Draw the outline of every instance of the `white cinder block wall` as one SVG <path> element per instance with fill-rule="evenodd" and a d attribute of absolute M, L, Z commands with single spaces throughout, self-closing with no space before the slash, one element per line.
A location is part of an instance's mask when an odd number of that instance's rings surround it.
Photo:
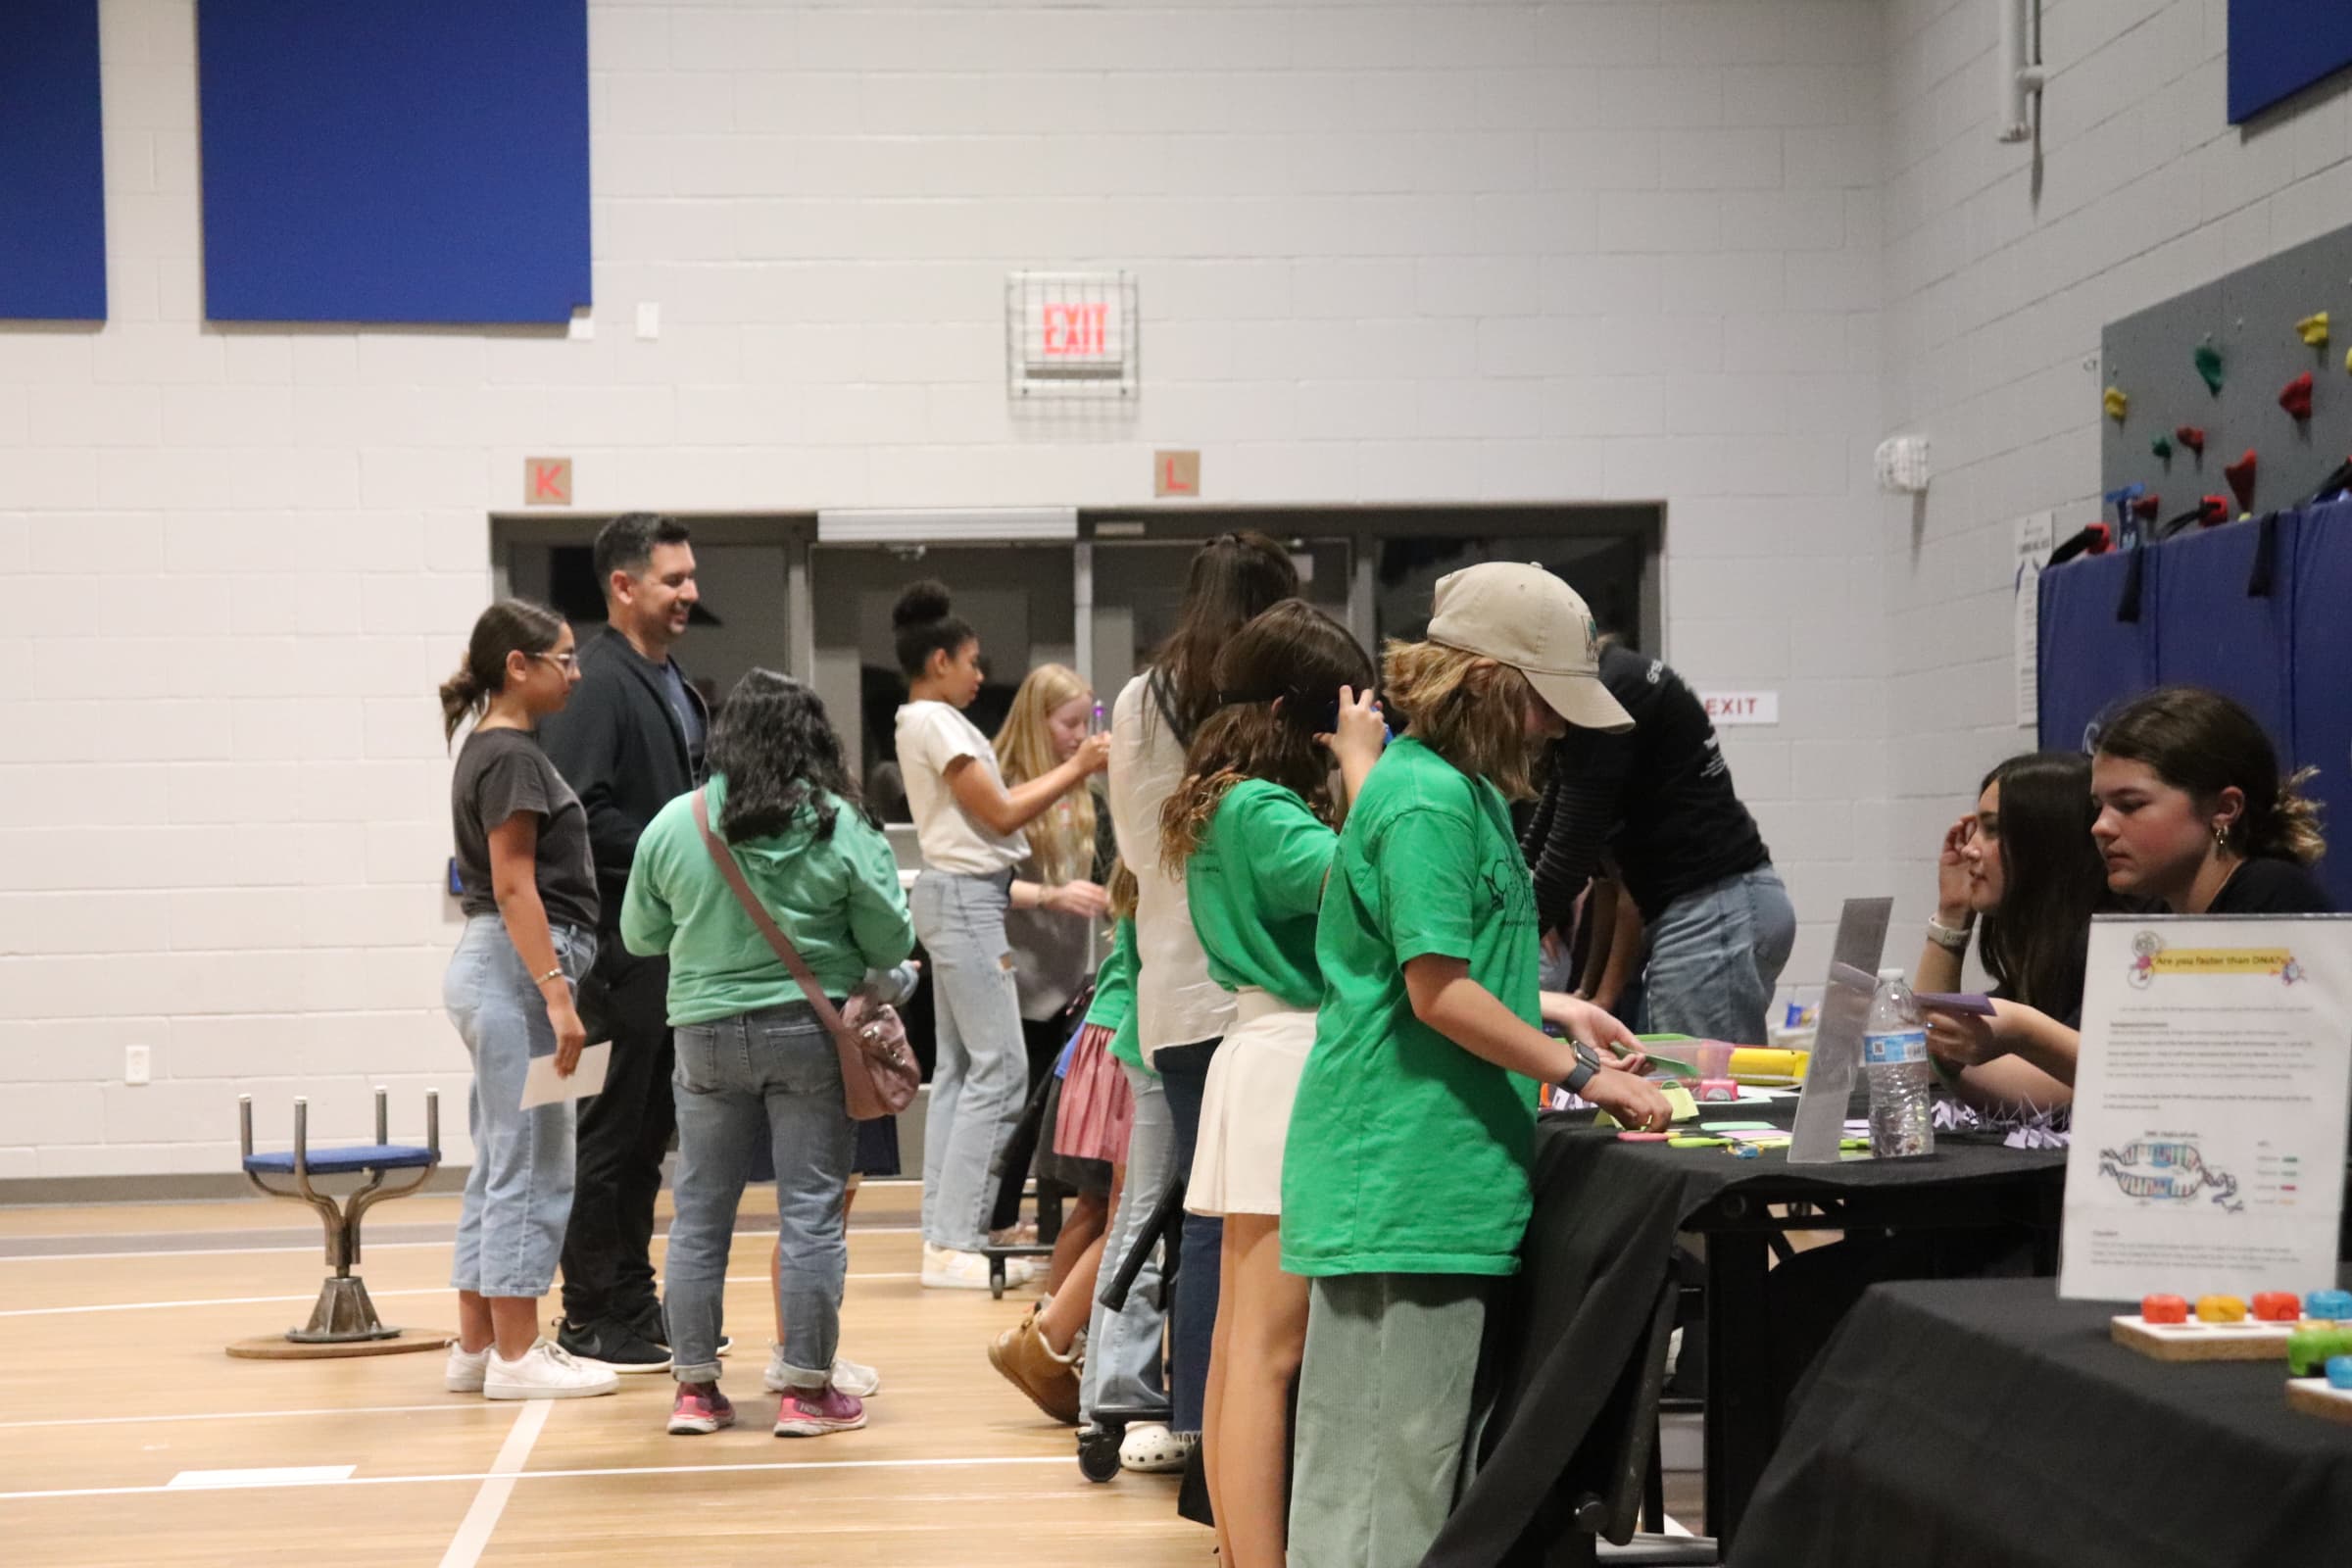
<path fill-rule="evenodd" d="M 1782 727 L 1736 732 L 1729 748 L 1809 924 L 1793 974 L 1817 972 L 1838 900 L 1886 884 L 1888 739 L 1936 726 L 1887 714 L 1885 659 L 1920 653 L 1908 625 L 1883 636 L 1878 597 L 1911 580 L 1880 556 L 1902 532 L 1870 491 L 1868 450 L 1882 429 L 1882 147 L 1894 126 L 1910 181 L 1965 198 L 1987 184 L 1974 147 L 1943 153 L 1966 120 L 1905 101 L 1968 63 L 1921 5 L 1899 7 L 1892 74 L 1883 0 L 1477 4 L 847 5 L 593 4 L 596 337 L 207 328 L 202 322 L 192 0 L 107 0 L 103 10 L 113 318 L 102 331 L 0 327 L 0 552 L 21 564 L 0 663 L 0 1178 L 229 1170 L 234 1094 L 250 1089 L 280 1130 L 291 1094 L 310 1093 L 329 1133 L 360 1132 L 369 1083 L 393 1085 L 407 1132 L 424 1085 L 451 1093 L 445 1129 L 463 1160 L 465 1057 L 439 1011 L 447 777 L 432 697 L 488 587 L 486 514 L 517 504 L 525 454 L 572 454 L 583 508 L 802 509 L 824 505 L 1145 501 L 1153 445 L 1201 447 L 1209 498 L 1237 502 L 1651 498 L 1667 503 L 1669 655 L 1699 683 L 1781 691 Z M 1945 262 L 1945 198 L 1923 204 L 1900 185 L 1904 405 L 1950 421 L 1933 534 L 1959 539 L 2014 498 L 2089 489 L 2087 418 L 2049 397 L 2039 426 L 2077 432 L 2044 458 L 1993 391 L 2086 333 L 1997 328 L 2052 267 L 1989 260 L 1967 312 Z M 1015 418 L 1004 396 L 1002 282 L 1013 267 L 1130 266 L 1141 275 L 1147 390 L 1130 416 Z M 156 1082 L 120 1083 L 126 1045 L 153 1047 Z M 638 301 L 661 304 L 660 340 L 631 334 Z M 2094 219 L 2076 250 L 2139 230 Z M 1895 752 L 1908 792 L 1941 784 Z M 1968 364 L 1938 366 L 1967 318 Z"/>
<path fill-rule="evenodd" d="M 1932 907 L 1936 848 L 1986 767 L 2035 739 L 2012 723 L 2010 591 L 2013 518 L 2056 508 L 2062 536 L 2098 513 L 2101 381 L 2097 366 L 2102 325 L 2352 220 L 2346 83 L 2339 78 L 2244 131 L 2226 124 L 2227 0 L 2044 0 L 2043 171 L 2035 197 L 2032 149 L 1993 140 L 1995 8 L 1985 0 L 1891 0 L 1886 9 L 1886 428 L 1931 433 L 1936 473 L 1916 527 L 1907 503 L 1883 504 L 1893 839 L 1902 933 Z"/>

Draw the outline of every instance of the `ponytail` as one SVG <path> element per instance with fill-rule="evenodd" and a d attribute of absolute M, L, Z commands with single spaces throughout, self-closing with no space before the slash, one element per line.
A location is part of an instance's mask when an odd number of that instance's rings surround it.
<path fill-rule="evenodd" d="M 2307 766 L 2281 779 L 2277 800 L 2263 820 L 2249 827 L 2248 855 L 2286 859 L 2307 867 L 2322 859 L 2327 846 L 2320 825 L 2320 805 L 2303 793 L 2303 787 L 2318 773 L 2316 768 Z"/>
<path fill-rule="evenodd" d="M 455 733 L 468 718 L 477 717 L 505 685 L 507 660 L 512 653 L 544 654 L 556 648 L 566 623 L 558 612 L 530 601 L 506 598 L 485 609 L 474 623 L 466 656 L 455 673 L 439 687 L 445 729 L 445 744 L 454 740 Z"/>

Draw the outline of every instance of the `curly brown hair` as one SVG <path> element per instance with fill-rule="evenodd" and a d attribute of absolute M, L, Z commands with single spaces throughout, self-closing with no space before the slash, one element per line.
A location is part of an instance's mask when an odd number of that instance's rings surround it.
<path fill-rule="evenodd" d="M 1533 769 L 1542 744 L 1527 737 L 1527 710 L 1542 702 L 1520 670 L 1475 654 L 1437 643 L 1391 641 L 1385 650 L 1384 673 L 1387 704 L 1409 716 L 1407 733 L 1422 741 L 1463 773 L 1491 780 L 1509 801 L 1533 798 Z"/>
<path fill-rule="evenodd" d="M 1371 661 L 1342 623 L 1299 599 L 1281 601 L 1241 628 L 1218 656 L 1213 671 L 1220 704 L 1200 726 L 1188 753 L 1186 774 L 1164 805 L 1161 821 L 1162 864 L 1169 876 L 1181 876 L 1227 792 L 1247 778 L 1264 779 L 1294 791 L 1328 817 L 1330 756 L 1315 738 L 1345 685 L 1363 691 L 1375 680 Z"/>

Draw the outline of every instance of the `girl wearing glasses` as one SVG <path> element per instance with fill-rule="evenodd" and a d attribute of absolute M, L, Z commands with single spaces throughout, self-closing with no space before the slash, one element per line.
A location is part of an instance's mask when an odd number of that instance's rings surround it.
<path fill-rule="evenodd" d="M 460 1336 L 446 1362 L 446 1389 L 502 1399 L 610 1395 L 618 1381 L 610 1369 L 576 1360 L 537 1333 L 537 1302 L 551 1288 L 571 1205 L 574 1171 L 574 1101 L 519 1109 L 530 1059 L 553 1054 L 559 1075 L 573 1072 L 586 1040 L 572 989 L 594 959 L 599 908 L 585 808 L 538 744 L 537 722 L 564 708 L 579 677 L 571 627 L 555 612 L 522 600 L 505 600 L 482 612 L 458 671 L 439 688 L 448 740 L 470 719 L 473 727 L 458 754 L 452 785 L 452 820 L 466 924 L 445 976 L 445 1005 L 475 1065 L 468 1110 L 475 1154 L 463 1199 L 452 1281 L 460 1294 Z"/>

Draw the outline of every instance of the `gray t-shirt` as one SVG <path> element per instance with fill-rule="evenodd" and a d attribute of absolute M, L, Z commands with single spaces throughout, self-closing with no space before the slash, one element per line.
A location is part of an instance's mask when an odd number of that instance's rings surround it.
<path fill-rule="evenodd" d="M 497 914 L 488 843 L 490 831 L 520 811 L 539 816 L 535 880 L 550 922 L 592 931 L 598 927 L 599 906 L 585 808 L 529 731 L 501 727 L 471 732 L 458 754 L 452 787 L 453 830 L 462 884 L 462 906 L 467 915 Z"/>
<path fill-rule="evenodd" d="M 665 688 L 670 706 L 677 720 L 689 754 L 691 777 L 703 777 L 705 767 L 706 736 L 701 710 L 689 694 L 681 671 L 675 662 L 665 660 L 662 666 Z"/>

